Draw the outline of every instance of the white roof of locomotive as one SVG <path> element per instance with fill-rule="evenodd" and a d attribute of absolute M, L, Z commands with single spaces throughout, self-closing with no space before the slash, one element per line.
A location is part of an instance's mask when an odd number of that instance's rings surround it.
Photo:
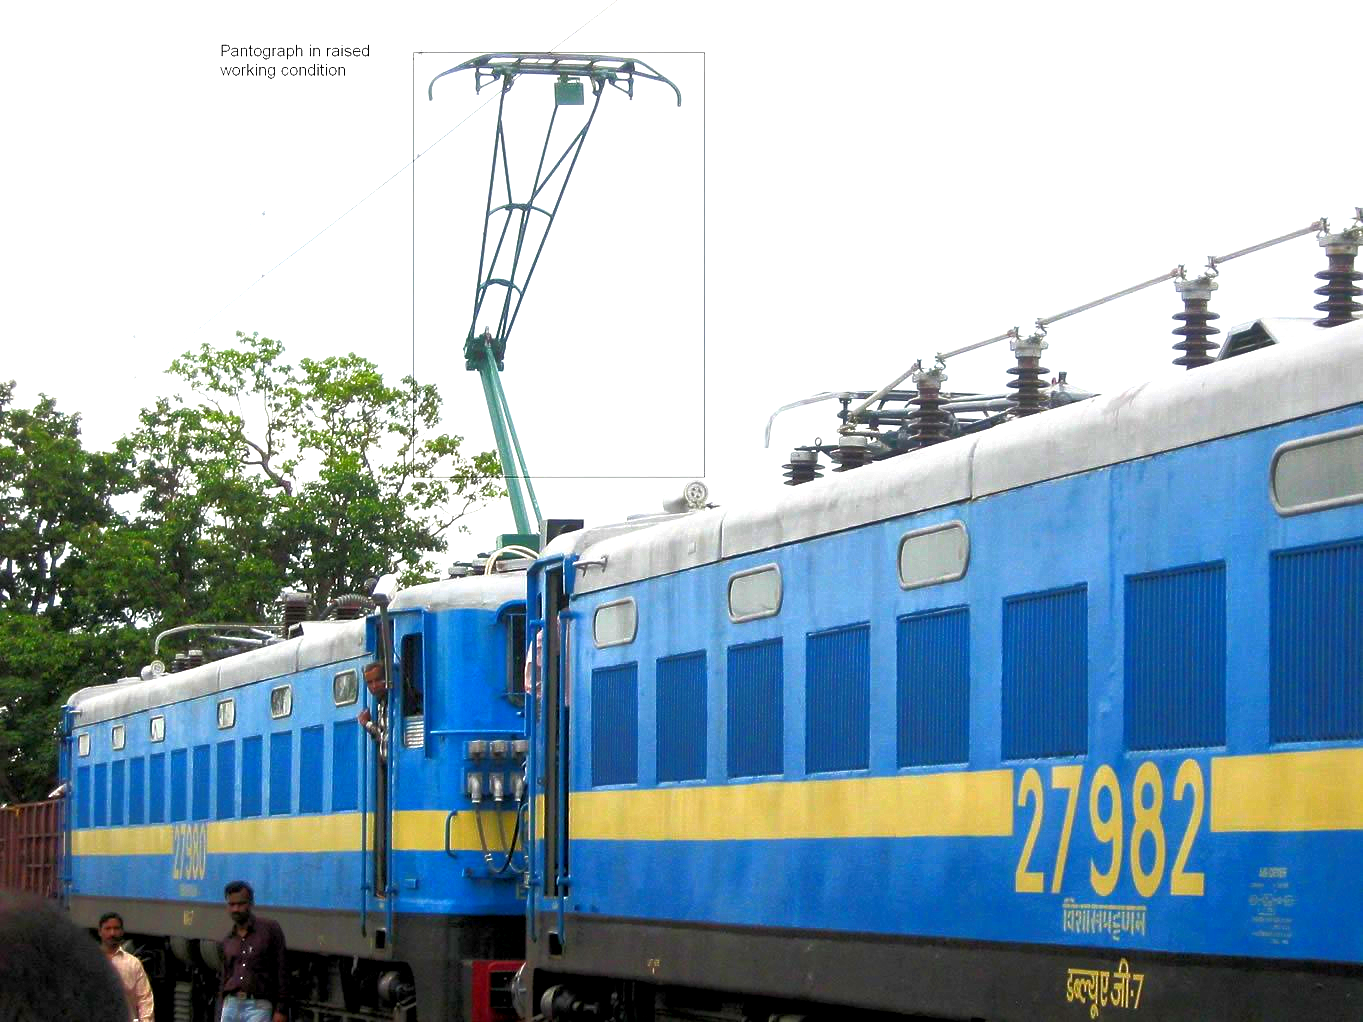
<path fill-rule="evenodd" d="M 315 667 L 345 661 L 366 653 L 364 619 L 337 621 L 304 621 L 300 636 L 147 681 L 136 678 L 123 679 L 115 683 L 82 688 L 65 701 L 77 710 L 77 727 L 103 721 Z M 421 609 L 435 611 L 460 608 L 495 609 L 514 599 L 524 599 L 525 577 L 521 572 L 443 580 L 416 586 L 397 592 L 390 607 L 394 611 Z"/>
<path fill-rule="evenodd" d="M 1013 421 L 845 473 L 786 488 L 760 504 L 706 510 L 620 534 L 594 530 L 577 534 L 571 549 L 592 565 L 577 575 L 576 591 L 589 592 L 939 507 L 1148 456 L 1363 401 L 1363 320 L 1326 330 L 1277 319 L 1270 322 L 1279 343 L 1188 372 Z"/>

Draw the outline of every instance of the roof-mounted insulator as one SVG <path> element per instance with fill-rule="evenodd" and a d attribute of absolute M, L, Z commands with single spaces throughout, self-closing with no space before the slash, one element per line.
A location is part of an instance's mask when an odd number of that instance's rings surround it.
<path fill-rule="evenodd" d="M 1009 342 L 1017 360 L 1017 365 L 1006 371 L 1017 378 L 1006 386 L 1016 392 L 1009 396 L 1013 406 L 1013 414 L 1024 417 L 1045 410 L 1047 399 L 1047 386 L 1043 375 L 1050 370 L 1040 365 L 1041 354 L 1048 346 L 1040 332 L 1023 339 L 1015 337 Z"/>
<path fill-rule="evenodd" d="M 308 618 L 310 601 L 307 594 L 290 590 L 284 590 L 279 597 L 283 608 L 283 616 L 282 621 L 284 638 L 289 638 L 294 628 Z"/>
<path fill-rule="evenodd" d="M 1184 310 L 1171 317 L 1184 323 L 1172 332 L 1184 339 L 1172 346 L 1183 354 L 1172 363 L 1190 369 L 1209 364 L 1215 361 L 1210 352 L 1219 347 L 1219 343 L 1210 341 L 1209 336 L 1221 333 L 1218 329 L 1209 325 L 1211 321 L 1220 318 L 1218 314 L 1209 311 L 1208 305 L 1212 292 L 1219 287 L 1210 276 L 1204 275 L 1192 280 L 1178 279 L 1173 283 L 1184 303 Z"/>
<path fill-rule="evenodd" d="M 360 594 L 351 594 L 341 595 L 327 607 L 326 618 L 336 620 L 354 620 L 364 617 L 367 613 L 370 603 L 368 598 Z"/>
<path fill-rule="evenodd" d="M 204 650 L 191 647 L 184 655 L 186 659 L 182 668 L 187 670 L 202 665 L 205 660 Z"/>
<path fill-rule="evenodd" d="M 793 486 L 803 484 L 821 476 L 817 450 L 796 449 L 791 452 L 789 463 L 782 466 L 785 470 L 784 476 L 786 480 L 785 485 Z"/>
<path fill-rule="evenodd" d="M 839 437 L 839 446 L 832 456 L 839 464 L 832 470 L 836 472 L 843 472 L 858 468 L 868 463 L 872 460 L 867 437 L 855 434 L 847 434 Z"/>
<path fill-rule="evenodd" d="M 920 370 L 912 375 L 918 395 L 909 402 L 917 407 L 909 416 L 911 424 L 911 447 L 916 448 L 927 446 L 949 439 L 951 416 L 942 407 L 946 400 L 941 395 L 941 386 L 947 378 L 940 366 L 929 370 Z"/>
<path fill-rule="evenodd" d="M 456 562 L 450 565 L 448 576 L 450 578 L 463 578 L 468 576 L 471 571 L 471 565 L 463 562 Z"/>
<path fill-rule="evenodd" d="M 1316 310 L 1326 313 L 1326 317 L 1314 323 L 1321 327 L 1332 327 L 1350 322 L 1363 310 L 1363 306 L 1352 299 L 1363 294 L 1363 290 L 1353 283 L 1363 278 L 1363 273 L 1354 269 L 1354 263 L 1363 235 L 1363 227 L 1356 227 L 1347 231 L 1320 237 L 1319 243 L 1326 251 L 1329 262 L 1328 268 L 1314 275 L 1327 282 L 1313 292 L 1323 297 L 1324 301 L 1314 306 Z"/>
<path fill-rule="evenodd" d="M 178 673 L 182 671 L 186 668 L 187 655 L 182 652 L 178 652 L 174 655 L 170 669 L 170 673 Z"/>

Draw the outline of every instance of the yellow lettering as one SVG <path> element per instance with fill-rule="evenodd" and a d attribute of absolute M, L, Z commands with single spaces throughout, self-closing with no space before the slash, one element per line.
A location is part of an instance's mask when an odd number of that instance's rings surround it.
<path fill-rule="evenodd" d="M 1099 842 L 1110 844 L 1112 848 L 1109 868 L 1103 872 L 1098 869 L 1096 862 L 1090 861 L 1090 880 L 1094 891 L 1101 896 L 1107 896 L 1114 890 L 1121 870 L 1123 846 L 1123 825 L 1121 793 L 1114 770 L 1110 765 L 1102 764 L 1095 772 L 1090 789 L 1090 820 L 1092 831 Z M 1109 813 L 1105 816 L 1101 814 L 1101 794 L 1104 790 L 1108 792 Z"/>
<path fill-rule="evenodd" d="M 1051 885 L 1051 893 L 1061 892 L 1077 802 L 1083 767 L 1078 765 L 1052 767 L 1050 780 L 1052 790 L 1066 790 L 1068 793 L 1060 838 Z"/>
<path fill-rule="evenodd" d="M 1041 828 L 1044 796 L 1038 770 L 1030 767 L 1024 774 L 1019 784 L 1017 806 L 1024 807 L 1030 797 L 1035 803 L 1035 809 L 1021 855 L 1015 871 L 1015 891 L 1022 893 L 1041 893 L 1044 889 L 1044 874 L 1040 871 L 1030 871 L 1028 867 Z"/>
<path fill-rule="evenodd" d="M 1185 790 L 1190 788 L 1192 792 L 1192 805 L 1189 821 L 1184 833 L 1172 870 L 1170 882 L 1170 893 L 1174 895 L 1203 896 L 1205 888 L 1205 875 L 1201 872 L 1186 872 L 1186 866 L 1204 813 L 1205 790 L 1203 774 L 1198 762 L 1192 758 L 1182 761 L 1176 776 L 1173 796 L 1175 801 L 1182 801 Z"/>
<path fill-rule="evenodd" d="M 1153 897 L 1162 881 L 1166 857 L 1166 841 L 1161 819 L 1163 796 L 1162 779 L 1157 765 L 1147 760 L 1140 765 L 1133 780 L 1132 799 L 1134 821 L 1131 837 L 1131 872 L 1133 881 L 1139 893 L 1144 897 Z M 1148 872 L 1144 868 L 1141 855 L 1142 840 L 1146 835 L 1150 835 L 1154 848 L 1153 864 Z M 1149 801 L 1143 798 L 1143 792 L 1149 792 Z"/>

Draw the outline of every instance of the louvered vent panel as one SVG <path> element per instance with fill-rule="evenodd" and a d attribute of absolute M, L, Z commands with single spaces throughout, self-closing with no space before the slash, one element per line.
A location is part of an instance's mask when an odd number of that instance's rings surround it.
<path fill-rule="evenodd" d="M 193 794 L 192 805 L 192 816 L 194 820 L 207 820 L 211 814 L 211 765 L 212 749 L 209 744 L 194 746 L 193 754 L 192 790 Z"/>
<path fill-rule="evenodd" d="M 93 825 L 97 827 L 107 825 L 107 782 L 108 764 L 101 763 L 94 766 L 93 809 Z"/>
<path fill-rule="evenodd" d="M 702 651 L 659 659 L 656 665 L 657 706 L 656 721 L 657 753 L 657 778 L 659 782 L 704 779 L 706 770 L 707 742 L 706 688 L 706 654 Z"/>
<path fill-rule="evenodd" d="M 637 663 L 593 670 L 591 694 L 592 708 L 592 784 L 598 786 L 637 783 L 638 707 L 637 680 Z"/>
<path fill-rule="evenodd" d="M 263 777 L 263 750 L 262 737 L 258 735 L 243 739 L 242 745 L 240 813 L 243 818 L 262 815 Z"/>
<path fill-rule="evenodd" d="M 163 823 L 166 818 L 166 802 L 165 753 L 155 753 L 149 756 L 148 764 L 148 814 L 147 818 L 149 823 Z"/>
<path fill-rule="evenodd" d="M 1125 593 L 1125 734 L 1127 749 L 1145 750 L 1219 746 L 1225 743 L 1226 633 L 1225 567 L 1219 562 L 1127 577 Z"/>
<path fill-rule="evenodd" d="M 74 793 L 76 824 L 77 828 L 88 828 L 91 823 L 92 792 L 91 787 L 91 768 L 87 766 L 77 768 L 76 774 L 76 785 Z"/>
<path fill-rule="evenodd" d="M 1007 598 L 1004 603 L 1003 630 L 1002 696 L 1003 752 L 1007 759 L 1077 755 L 1087 751 L 1087 628 L 1086 587 L 1081 586 Z"/>
<path fill-rule="evenodd" d="M 403 728 L 403 738 L 404 746 L 409 749 L 423 748 L 425 743 L 424 715 L 410 715 L 405 718 Z"/>
<path fill-rule="evenodd" d="M 299 751 L 299 804 L 298 809 L 300 813 L 321 813 L 323 809 L 323 781 L 325 734 L 322 724 L 301 729 Z"/>
<path fill-rule="evenodd" d="M 170 822 L 181 822 L 187 818 L 188 808 L 188 752 L 185 748 L 171 751 L 170 758 Z"/>
<path fill-rule="evenodd" d="M 145 780 L 145 760 L 141 757 L 135 757 L 129 761 L 128 778 L 128 793 L 129 797 L 128 814 L 128 824 L 133 825 L 142 825 L 145 821 L 145 807 L 146 803 Z"/>
<path fill-rule="evenodd" d="M 292 812 L 292 752 L 293 748 L 291 732 L 271 733 L 269 747 L 269 798 L 268 807 L 270 815 L 282 815 Z"/>
<path fill-rule="evenodd" d="M 808 635 L 806 654 L 806 771 L 810 773 L 868 768 L 869 763 L 869 663 L 870 631 L 868 624 L 859 624 Z"/>
<path fill-rule="evenodd" d="M 126 766 L 125 761 L 116 760 L 111 764 L 110 787 L 110 825 L 115 826 L 121 826 L 124 822 L 125 772 Z"/>
<path fill-rule="evenodd" d="M 900 617 L 897 630 L 897 727 L 898 765 L 902 767 L 935 764 L 965 763 L 968 759 L 969 735 L 969 609 L 961 607 Z"/>
<path fill-rule="evenodd" d="M 782 640 L 774 639 L 757 643 L 730 647 L 727 654 L 727 763 L 729 777 L 741 777 L 777 774 L 783 771 L 783 697 Z"/>
<path fill-rule="evenodd" d="M 228 740 L 217 743 L 217 800 L 216 815 L 218 819 L 231 819 L 235 813 L 236 759 L 236 746 L 234 741 Z"/>
<path fill-rule="evenodd" d="M 360 727 L 357 719 L 352 718 L 333 723 L 332 812 L 355 810 L 358 805 L 359 754 Z"/>
<path fill-rule="evenodd" d="M 1273 742 L 1357 739 L 1363 737 L 1363 541 L 1354 541 L 1273 553 L 1271 565 L 1270 735 Z"/>

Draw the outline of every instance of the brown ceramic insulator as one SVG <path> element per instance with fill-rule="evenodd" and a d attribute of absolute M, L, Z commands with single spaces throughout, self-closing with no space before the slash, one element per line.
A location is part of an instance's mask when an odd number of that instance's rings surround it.
<path fill-rule="evenodd" d="M 1326 313 L 1325 318 L 1315 321 L 1315 326 L 1332 327 L 1353 321 L 1363 310 L 1363 306 L 1353 299 L 1363 294 L 1363 289 L 1353 283 L 1363 278 L 1363 273 L 1353 268 L 1360 241 L 1360 231 L 1356 229 L 1340 234 L 1330 235 L 1320 239 L 1321 246 L 1326 248 L 1329 264 L 1328 268 L 1314 275 L 1327 283 L 1313 292 L 1323 297 L 1324 301 L 1314 306 L 1315 310 Z"/>
<path fill-rule="evenodd" d="M 917 395 L 911 402 L 915 409 L 909 416 L 911 435 L 911 447 L 918 448 L 941 442 L 950 437 L 950 415 L 942 408 L 946 401 L 941 395 L 941 386 L 947 377 L 939 370 L 931 370 L 915 374 L 914 381 L 917 388 Z"/>
<path fill-rule="evenodd" d="M 1183 310 L 1172 317 L 1183 324 L 1171 332 L 1184 339 L 1172 347 L 1183 354 L 1172 363 L 1190 369 L 1210 364 L 1216 360 L 1210 353 L 1221 345 L 1209 339 L 1212 335 L 1220 334 L 1220 330 L 1210 325 L 1211 321 L 1219 319 L 1219 314 L 1209 311 L 1210 294 L 1218 287 L 1208 276 L 1192 280 L 1175 280 L 1175 288 L 1180 294 L 1184 306 Z"/>
<path fill-rule="evenodd" d="M 782 466 L 786 470 L 783 474 L 786 480 L 785 485 L 795 486 L 821 477 L 817 451 L 812 450 L 796 449 L 791 452 L 790 462 Z"/>

